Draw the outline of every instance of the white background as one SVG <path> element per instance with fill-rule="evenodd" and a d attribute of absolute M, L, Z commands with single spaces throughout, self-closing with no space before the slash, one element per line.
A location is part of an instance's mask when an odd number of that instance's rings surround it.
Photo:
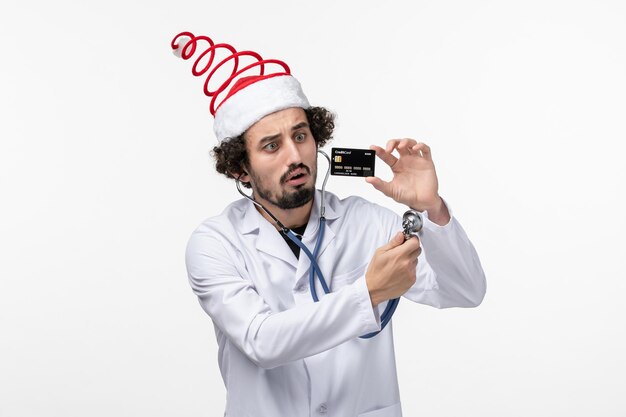
<path fill-rule="evenodd" d="M 3 0 L 0 10 L 0 335 L 0 416 L 222 416 L 226 394 L 219 374 L 212 323 L 200 308 L 187 283 L 183 255 L 188 235 L 205 217 L 217 214 L 237 196 L 233 183 L 215 173 L 208 151 L 216 143 L 201 80 L 191 77 L 190 64 L 172 56 L 168 42 L 178 32 L 187 30 L 288 62 L 314 105 L 324 105 L 339 114 L 334 146 L 363 147 L 397 137 L 414 137 L 431 145 L 443 194 L 478 249 L 488 280 L 488 294 L 480 308 L 439 310 L 402 301 L 394 319 L 401 395 L 405 416 L 626 416 L 626 265 L 625 224 L 626 6 L 622 1 L 518 1 L 292 2 L 180 1 L 32 2 Z M 357 194 L 403 212 L 362 180 L 332 177 L 328 189 L 342 196 Z M 378 163 L 379 173 L 387 179 L 388 172 Z"/>

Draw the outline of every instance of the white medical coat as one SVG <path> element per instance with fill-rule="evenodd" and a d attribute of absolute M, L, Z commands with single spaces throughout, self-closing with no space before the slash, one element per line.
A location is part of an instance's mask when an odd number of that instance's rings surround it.
<path fill-rule="evenodd" d="M 357 337 L 381 329 L 379 316 L 387 303 L 381 304 L 375 311 L 372 307 L 364 275 L 376 249 L 386 244 L 401 228 L 401 219 L 396 213 L 358 197 L 341 198 L 326 192 L 326 229 L 317 260 L 332 292 L 325 295 L 318 282 L 317 291 L 320 301 L 314 304 L 308 286 L 309 259 L 302 251 L 298 260 L 275 227 L 262 217 L 250 201 L 242 199 L 231 204 L 218 216 L 205 220 L 193 233 L 187 246 L 186 261 L 190 283 L 203 308 L 212 319 L 219 347 L 218 360 L 227 393 L 225 416 L 244 417 L 312 416 L 363 417 L 399 417 L 401 411 L 393 344 L 392 322 L 376 337 L 364 340 Z M 440 308 L 477 306 L 482 301 L 485 291 L 485 277 L 475 250 L 458 221 L 453 217 L 447 225 L 441 226 L 429 221 L 425 212 L 421 241 L 423 252 L 418 258 L 417 281 L 403 298 Z M 302 242 L 313 250 L 318 231 L 320 191 L 316 192 L 311 215 Z"/>

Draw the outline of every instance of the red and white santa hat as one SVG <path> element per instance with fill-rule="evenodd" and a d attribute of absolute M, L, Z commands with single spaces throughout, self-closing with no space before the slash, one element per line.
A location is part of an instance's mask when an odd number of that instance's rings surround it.
<path fill-rule="evenodd" d="M 211 98 L 210 111 L 214 118 L 214 131 L 219 143 L 239 136 L 255 123 L 269 114 L 292 107 L 309 108 L 310 104 L 303 92 L 300 84 L 291 74 L 289 67 L 283 61 L 272 59 L 263 59 L 258 53 L 251 51 L 237 51 L 231 45 L 223 43 L 217 44 L 207 36 L 196 36 L 189 32 L 182 32 L 174 37 L 171 44 L 174 54 L 187 60 L 196 54 L 197 58 L 192 68 L 192 75 L 202 77 L 208 72 L 204 85 L 204 93 Z M 224 65 L 232 71 L 223 80 L 214 80 L 218 71 Z M 211 91 L 208 84 L 212 81 L 220 87 Z M 218 53 L 224 55 L 224 51 L 228 55 L 217 62 L 216 58 Z M 253 62 L 240 68 L 244 60 Z M 279 69 L 267 72 L 268 67 Z M 230 90 L 226 91 L 232 83 Z"/>

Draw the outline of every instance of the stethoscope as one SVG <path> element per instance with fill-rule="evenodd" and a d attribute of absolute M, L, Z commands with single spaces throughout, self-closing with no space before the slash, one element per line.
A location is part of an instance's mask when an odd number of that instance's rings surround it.
<path fill-rule="evenodd" d="M 316 275 L 325 294 L 331 293 L 321 270 L 317 262 L 320 247 L 323 240 L 326 219 L 325 218 L 325 189 L 330 173 L 331 161 L 329 156 L 322 150 L 316 151 L 323 155 L 327 160 L 329 165 L 321 189 L 321 196 L 319 226 L 319 230 L 314 249 L 312 253 L 301 241 L 293 231 L 283 225 L 271 212 L 261 204 L 243 192 L 241 188 L 239 178 L 235 178 L 238 192 L 266 213 L 273 219 L 282 232 L 302 250 L 310 260 L 311 266 L 309 273 L 309 286 L 314 303 L 319 301 L 315 285 L 315 277 Z M 402 226 L 404 230 L 405 240 L 417 235 L 422 227 L 422 219 L 418 212 L 414 210 L 410 210 L 404 214 Z M 381 330 L 360 336 L 361 339 L 368 339 L 380 333 L 390 321 L 396 309 L 399 302 L 399 298 L 389 300 L 385 309 L 380 317 L 381 323 Z"/>

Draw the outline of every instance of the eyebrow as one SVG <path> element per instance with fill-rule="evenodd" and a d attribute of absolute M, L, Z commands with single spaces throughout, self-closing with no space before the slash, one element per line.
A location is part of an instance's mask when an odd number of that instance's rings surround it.
<path fill-rule="evenodd" d="M 275 134 L 277 135 L 267 136 L 265 137 L 260 140 L 258 144 L 259 146 L 263 146 L 264 144 L 275 140 L 279 138 L 280 136 L 280 134 Z"/>
<path fill-rule="evenodd" d="M 292 131 L 294 131 L 302 128 L 310 126 L 307 124 L 309 123 L 302 121 L 304 122 L 301 122 L 292 127 Z"/>
<path fill-rule="evenodd" d="M 274 134 L 276 135 L 272 135 L 264 137 L 259 141 L 258 146 L 262 146 L 266 143 L 273 141 L 279 138 L 281 134 Z M 291 128 L 292 132 L 309 126 L 308 122 L 303 121 L 295 125 Z"/>

